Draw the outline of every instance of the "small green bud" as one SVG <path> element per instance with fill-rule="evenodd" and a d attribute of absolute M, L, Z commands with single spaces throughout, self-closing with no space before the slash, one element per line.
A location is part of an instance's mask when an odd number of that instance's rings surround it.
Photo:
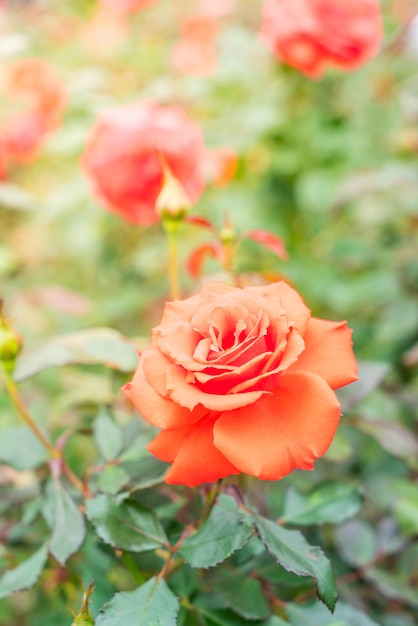
<path fill-rule="evenodd" d="M 219 233 L 220 241 L 225 245 L 230 245 L 235 243 L 237 239 L 237 235 L 236 231 L 229 218 L 230 217 L 226 217 L 223 225 Z"/>
<path fill-rule="evenodd" d="M 1 309 L 2 302 L 0 302 L 0 362 L 2 367 L 9 373 L 13 372 L 15 365 L 16 359 L 20 352 L 22 347 L 22 340 L 20 336 L 10 325 L 2 313 L 2 307 Z"/>

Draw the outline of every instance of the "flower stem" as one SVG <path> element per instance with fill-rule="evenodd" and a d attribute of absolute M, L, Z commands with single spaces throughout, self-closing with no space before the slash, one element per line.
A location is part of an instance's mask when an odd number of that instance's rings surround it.
<path fill-rule="evenodd" d="M 54 459 L 60 458 L 60 453 L 48 439 L 31 416 L 24 405 L 19 393 L 16 385 L 11 376 L 7 371 L 3 370 L 6 388 L 13 403 L 19 413 L 25 422 L 48 452 L 49 456 Z"/>
<path fill-rule="evenodd" d="M 220 479 L 215 483 L 207 493 L 204 507 L 200 521 L 200 526 L 207 520 L 218 497 L 221 492 L 224 485 L 224 479 Z"/>
<path fill-rule="evenodd" d="M 170 291 L 171 300 L 176 300 L 180 298 L 179 266 L 178 251 L 178 233 L 179 223 L 178 219 L 172 218 L 164 218 L 162 221 L 165 232 L 167 236 L 168 244 L 168 268 Z"/>
<path fill-rule="evenodd" d="M 13 379 L 6 369 L 0 368 L 3 372 L 4 382 L 10 398 L 21 417 L 47 451 L 52 463 L 57 464 L 62 472 L 73 485 L 86 497 L 90 497 L 90 493 L 88 488 L 73 472 L 66 462 L 63 456 L 62 451 L 56 448 L 49 440 L 29 413 L 26 408 L 19 394 L 18 389 Z"/>

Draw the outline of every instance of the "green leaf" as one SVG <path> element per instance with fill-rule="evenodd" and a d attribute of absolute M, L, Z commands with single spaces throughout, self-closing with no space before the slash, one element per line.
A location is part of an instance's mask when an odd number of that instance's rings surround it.
<path fill-rule="evenodd" d="M 53 532 L 50 540 L 49 549 L 52 554 L 60 564 L 64 565 L 70 556 L 77 552 L 84 540 L 86 532 L 84 518 L 73 499 L 59 482 L 53 482 L 52 521 Z"/>
<path fill-rule="evenodd" d="M 218 592 L 226 601 L 229 608 L 242 617 L 247 620 L 262 620 L 268 618 L 271 612 L 267 601 L 264 595 L 260 582 L 254 578 L 241 574 L 236 570 L 219 572 L 214 580 L 214 585 Z"/>
<path fill-rule="evenodd" d="M 356 486 L 352 484 L 334 483 L 327 483 L 319 487 L 306 497 L 302 496 L 291 489 L 287 492 L 284 513 L 279 523 L 291 526 L 306 526 L 318 524 L 318 525 L 327 523 L 338 524 L 348 519 L 356 514 L 361 506 L 362 498 Z"/>
<path fill-rule="evenodd" d="M 146 456 L 141 460 L 136 463 L 124 463 L 123 468 L 129 475 L 132 483 L 131 492 L 143 490 L 162 483 L 167 472 L 167 465 L 154 457 L 146 450 Z"/>
<path fill-rule="evenodd" d="M 98 534 L 103 541 L 119 549 L 135 552 L 142 552 L 158 548 L 166 544 L 167 539 L 162 526 L 153 512 L 132 501 L 119 502 L 111 496 L 101 495 L 86 502 L 86 514 L 95 527 Z"/>
<path fill-rule="evenodd" d="M 255 515 L 254 520 L 261 539 L 268 551 L 279 564 L 289 571 L 301 576 L 313 576 L 316 580 L 318 595 L 323 602 L 333 611 L 337 600 L 337 593 L 334 575 L 330 563 L 320 548 L 309 545 L 300 532 L 284 529 L 271 520 Z"/>
<path fill-rule="evenodd" d="M 378 550 L 377 537 L 374 529 L 369 524 L 362 520 L 355 519 L 349 521 L 336 529 L 335 539 L 338 550 L 343 560 L 350 565 L 357 567 L 364 566 L 372 560 Z"/>
<path fill-rule="evenodd" d="M 94 422 L 93 427 L 94 438 L 100 452 L 106 461 L 116 459 L 122 447 L 123 439 L 122 432 L 118 425 L 117 425 L 107 409 L 102 409 Z"/>
<path fill-rule="evenodd" d="M 170 590 L 164 580 L 154 577 L 136 590 L 118 593 L 106 604 L 101 609 L 96 620 L 96 626 L 176 626 L 179 607 L 178 600 Z"/>
<path fill-rule="evenodd" d="M 218 504 L 213 509 L 208 519 L 197 532 L 185 539 L 181 546 L 179 552 L 192 567 L 202 568 L 212 567 L 223 561 L 246 544 L 252 534 L 252 528 L 243 522 L 243 516 L 236 511 L 225 509 Z"/>
<path fill-rule="evenodd" d="M 399 423 L 382 419 L 364 420 L 356 418 L 355 423 L 356 427 L 375 438 L 386 451 L 403 460 L 413 470 L 418 471 L 418 439 L 411 430 Z"/>
<path fill-rule="evenodd" d="M 0 598 L 6 597 L 18 591 L 21 591 L 29 588 L 35 584 L 42 572 L 46 562 L 48 553 L 47 546 L 44 545 L 28 559 L 15 568 L 6 572 L 0 579 Z"/>
<path fill-rule="evenodd" d="M 287 604 L 286 611 L 290 619 L 290 623 L 294 626 L 380 626 L 370 618 L 365 613 L 354 607 L 339 601 L 333 615 L 329 614 L 325 607 L 317 602 L 311 602 L 305 605 Z"/>
<path fill-rule="evenodd" d="M 61 336 L 54 337 L 43 343 L 40 348 L 30 351 L 24 350 L 17 361 L 17 366 L 14 372 L 14 379 L 19 382 L 29 378 L 48 368 L 76 364 L 100 364 L 113 369 L 125 372 L 130 372 L 135 369 L 138 359 L 134 345 L 113 329 L 107 328 L 92 328 Z"/>
<path fill-rule="evenodd" d="M 265 622 L 255 621 L 248 622 L 243 620 L 243 618 L 229 609 L 215 608 L 210 608 L 194 607 L 200 618 L 198 622 L 199 625 L 210 626 L 244 626 L 244 624 L 248 624 L 248 626 L 265 626 Z"/>
<path fill-rule="evenodd" d="M 24 426 L 19 426 L 0 431 L 0 462 L 9 466 L 19 471 L 23 471 L 33 469 L 42 465 L 48 460 L 48 454 L 45 449 L 30 429 Z"/>
<path fill-rule="evenodd" d="M 129 474 L 120 466 L 110 465 L 104 468 L 99 477 L 99 484 L 100 490 L 111 495 L 115 495 L 120 492 L 123 487 L 129 482 L 130 478 Z"/>
<path fill-rule="evenodd" d="M 151 440 L 155 434 L 153 431 L 147 431 L 147 432 L 139 434 L 129 446 L 122 453 L 119 458 L 121 462 L 137 462 L 150 457 L 150 454 L 146 447 Z"/>
<path fill-rule="evenodd" d="M 365 573 L 365 578 L 375 586 L 380 593 L 390 600 L 405 602 L 412 607 L 418 609 L 418 596 L 416 586 L 411 583 L 407 576 L 394 574 L 385 571 L 377 568 L 370 568 Z"/>
<path fill-rule="evenodd" d="M 407 536 L 415 536 L 418 532 L 418 484 L 407 480 L 395 479 L 386 487 L 389 489 L 390 497 L 389 506 L 393 509 L 393 514 L 397 520 L 403 533 Z"/>

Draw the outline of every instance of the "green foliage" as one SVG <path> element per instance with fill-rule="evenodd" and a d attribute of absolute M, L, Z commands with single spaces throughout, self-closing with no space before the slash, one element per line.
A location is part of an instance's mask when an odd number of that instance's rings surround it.
<path fill-rule="evenodd" d="M 119 593 L 114 596 L 100 611 L 96 621 L 96 626 L 109 626 L 134 624 L 138 626 L 148 626 L 160 624 L 167 626 L 176 626 L 179 606 L 176 598 L 169 589 L 164 581 L 157 578 L 152 578 L 137 590 Z"/>
<path fill-rule="evenodd" d="M 289 604 L 287 607 L 287 612 L 290 622 L 294 626 L 298 626 L 303 623 L 307 626 L 317 626 L 319 623 L 322 626 L 377 626 L 377 622 L 371 619 L 368 615 L 354 607 L 341 602 L 339 602 L 333 615 L 332 616 L 324 610 L 324 607 L 317 603 L 301 606 Z"/>
<path fill-rule="evenodd" d="M 224 509 L 220 504 L 213 508 L 209 517 L 197 532 L 186 538 L 182 543 L 179 552 L 192 567 L 202 568 L 214 567 L 223 561 L 246 544 L 252 534 L 252 528 L 246 524 L 242 514 L 233 510 Z"/>
<path fill-rule="evenodd" d="M 62 566 L 81 546 L 85 537 L 85 525 L 83 516 L 70 494 L 66 490 L 57 480 L 50 483 L 51 488 L 47 496 L 52 500 L 50 504 L 52 517 L 52 534 L 49 545 L 49 551 Z"/>
<path fill-rule="evenodd" d="M 136 552 L 141 552 L 155 549 L 165 545 L 167 541 L 163 528 L 153 512 L 141 506 L 137 502 L 126 500 L 119 500 L 111 496 L 100 495 L 86 502 L 86 512 L 89 519 L 94 525 L 98 534 L 103 541 L 118 549 Z"/>
<path fill-rule="evenodd" d="M 361 496 L 356 486 L 351 484 L 334 483 L 330 483 L 321 486 L 316 489 L 306 497 L 299 494 L 292 490 L 287 491 L 284 513 L 280 521 L 284 525 L 295 527 L 307 526 L 326 523 L 339 524 L 357 513 L 361 506 Z"/>
<path fill-rule="evenodd" d="M 300 532 L 287 530 L 268 519 L 258 516 L 255 519 L 256 527 L 265 546 L 274 559 L 287 570 L 301 576 L 313 576 L 316 580 L 318 595 L 331 611 L 334 610 L 337 599 L 337 593 L 335 580 L 331 565 L 319 547 L 309 545 Z"/>
<path fill-rule="evenodd" d="M 132 371 L 137 361 L 134 346 L 130 343 L 119 333 L 112 329 L 96 328 L 80 331 L 74 334 L 49 339 L 40 348 L 29 353 L 23 353 L 20 358 L 14 374 L 15 380 L 20 382 L 37 374 L 48 368 L 64 366 L 71 364 L 103 364 L 114 369 L 126 372 Z"/>
<path fill-rule="evenodd" d="M 216 579 L 214 586 L 218 592 L 225 600 L 228 607 L 245 620 L 263 620 L 270 616 L 270 609 L 262 588 L 261 584 L 257 579 L 244 575 L 238 573 L 234 571 L 230 572 L 227 571 L 220 574 Z"/>
<path fill-rule="evenodd" d="M 47 452 L 30 429 L 23 426 L 16 426 L 2 431 L 0 439 L 0 462 L 20 471 L 33 469 L 47 462 L 48 456 Z"/>
<path fill-rule="evenodd" d="M 106 461 L 110 461 L 111 460 L 116 459 L 121 450 L 123 442 L 121 429 L 117 425 L 107 411 L 102 410 L 97 417 L 93 426 L 94 438 L 100 452 Z"/>
<path fill-rule="evenodd" d="M 41 574 L 46 563 L 48 551 L 47 546 L 43 545 L 29 558 L 15 568 L 8 571 L 0 578 L 0 599 L 18 591 L 24 590 L 35 584 Z"/>

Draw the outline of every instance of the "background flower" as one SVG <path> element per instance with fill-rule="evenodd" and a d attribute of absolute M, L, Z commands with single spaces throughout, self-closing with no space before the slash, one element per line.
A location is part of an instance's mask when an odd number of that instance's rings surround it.
<path fill-rule="evenodd" d="M 175 107 L 163 107 L 152 101 L 143 101 L 129 104 L 109 110 L 100 115 L 91 132 L 83 158 L 83 167 L 93 183 L 98 197 L 108 209 L 117 213 L 128 221 L 144 225 L 149 225 L 158 221 L 155 205 L 163 183 L 163 168 L 165 162 L 171 172 L 179 181 L 192 202 L 196 201 L 202 192 L 204 183 L 204 156 L 205 152 L 201 129 L 189 119 L 182 109 Z"/>
<path fill-rule="evenodd" d="M 351 70 L 361 65 L 377 53 L 380 45 L 382 33 L 380 10 L 378 0 L 340 0 L 336 2 L 329 0 L 268 0 L 263 8 L 262 24 L 260 33 L 262 41 L 284 62 L 295 67 L 310 77 L 319 77 L 328 64 L 346 70 Z"/>
<path fill-rule="evenodd" d="M 18 161 L 24 160 L 32 156 L 39 148 L 44 138 L 48 133 L 59 125 L 66 98 L 63 82 L 53 66 L 43 59 L 37 58 L 24 58 L 13 63 L 7 70 L 4 77 L 3 92 L 3 103 L 6 109 L 2 132 L 4 136 L 4 141 L 9 158 Z"/>
<path fill-rule="evenodd" d="M 356 380 L 356 364 L 352 350 L 351 333 L 346 324 L 313 318 L 297 292 L 282 281 L 266 287 L 235 288 L 221 283 L 206 284 L 196 296 L 166 304 L 161 324 L 154 329 L 150 347 L 142 353 L 140 363 L 132 382 L 125 387 L 125 392 L 148 421 L 163 430 L 149 445 L 149 450 L 162 460 L 173 463 L 165 481 L 192 486 L 242 472 L 264 479 L 278 480 L 296 468 L 312 470 L 314 461 L 328 450 L 339 421 L 340 406 L 333 390 Z"/>

